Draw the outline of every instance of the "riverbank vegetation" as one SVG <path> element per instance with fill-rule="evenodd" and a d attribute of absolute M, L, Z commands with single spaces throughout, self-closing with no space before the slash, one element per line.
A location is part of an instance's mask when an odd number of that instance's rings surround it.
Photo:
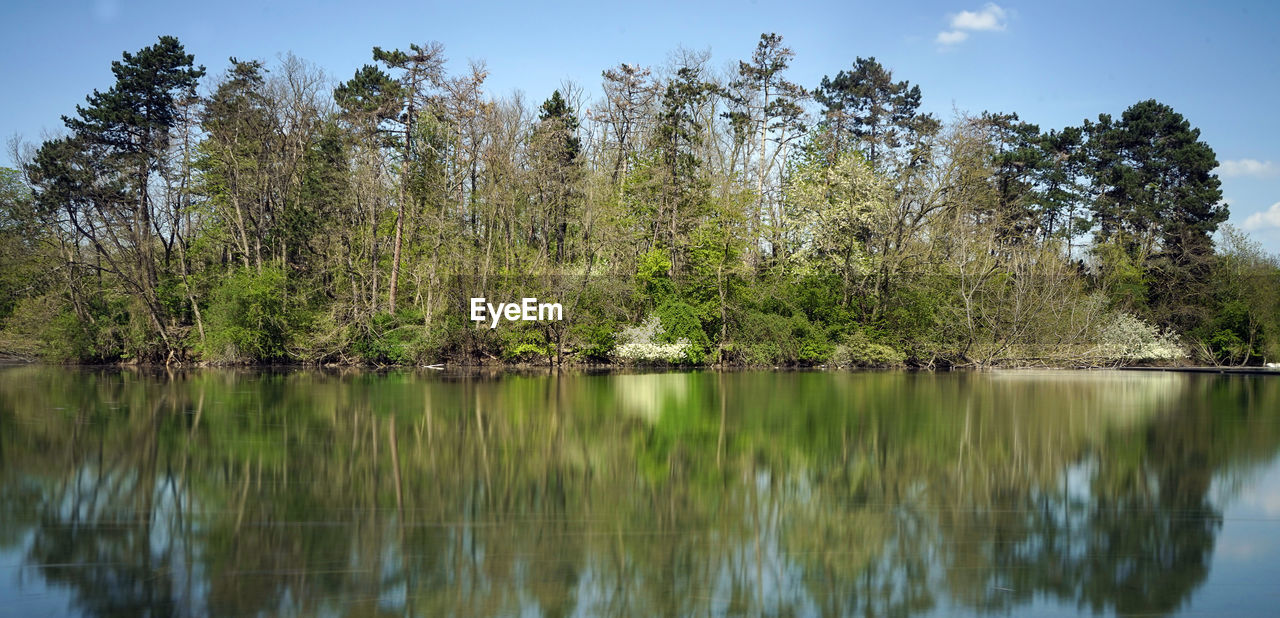
<path fill-rule="evenodd" d="M 439 44 L 373 50 L 369 65 L 340 80 L 291 55 L 273 64 L 232 58 L 226 66 L 207 71 L 171 36 L 111 64 L 116 82 L 64 116 L 66 132 L 37 145 L 13 144 L 14 168 L 0 175 L 0 350 L 10 356 L 77 362 L 426 364 L 439 362 L 642 363 L 769 365 L 1091 365 L 1157 361 L 1253 364 L 1280 357 L 1280 262 L 1227 225 L 1213 151 L 1188 120 L 1153 99 L 1069 127 L 1044 130 L 1008 112 L 960 113 L 946 120 L 920 111 L 922 91 L 873 58 L 859 58 L 808 88 L 788 76 L 793 53 L 778 35 L 765 34 L 749 57 L 718 71 L 707 53 L 676 51 L 662 67 L 623 63 L 604 70 L 597 99 L 579 84 L 548 85 L 549 92 L 501 96 L 487 91 L 485 65 L 451 66 Z M 469 322 L 469 297 L 541 298 L 564 304 L 565 320 L 490 328 Z"/>

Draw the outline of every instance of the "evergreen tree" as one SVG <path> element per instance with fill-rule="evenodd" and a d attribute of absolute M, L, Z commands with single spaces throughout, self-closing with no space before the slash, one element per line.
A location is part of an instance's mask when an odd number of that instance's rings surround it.
<path fill-rule="evenodd" d="M 762 34 L 750 61 L 739 61 L 736 78 L 729 85 L 730 101 L 734 107 L 725 114 L 733 127 L 736 139 L 742 142 L 755 141 L 757 207 L 753 215 L 753 231 L 766 238 L 775 261 L 781 258 L 783 250 L 784 211 L 780 200 L 772 199 L 766 188 L 776 163 L 787 145 L 805 134 L 803 102 L 810 96 L 804 88 L 784 78 L 783 73 L 788 69 L 795 52 L 782 45 L 782 37 L 773 33 Z M 761 223 L 767 219 L 767 227 Z"/>
<path fill-rule="evenodd" d="M 231 57 L 231 68 L 205 104 L 201 124 L 207 138 L 200 146 L 201 155 L 195 165 L 201 173 L 201 190 L 207 195 L 212 212 L 230 233 L 236 259 L 246 267 L 263 268 L 262 244 L 272 242 L 273 216 L 270 175 L 274 173 L 269 160 L 273 135 L 278 130 L 265 92 L 264 67 L 259 61 L 240 61 Z"/>
<path fill-rule="evenodd" d="M 665 245 L 670 248 L 671 268 L 673 274 L 679 272 L 682 265 L 681 234 L 696 207 L 701 205 L 703 185 L 699 172 L 703 163 L 698 150 L 703 145 L 704 133 L 698 114 L 711 95 L 711 86 L 701 79 L 700 71 L 697 67 L 685 66 L 678 69 L 676 75 L 668 84 L 661 99 L 657 129 L 655 133 L 658 177 L 658 207 L 653 225 L 654 239 L 665 238 Z"/>
<path fill-rule="evenodd" d="M 1099 194 L 1094 204 L 1094 210 L 1100 224 L 1099 235 L 1103 242 L 1121 234 L 1135 240 L 1145 238 L 1150 242 L 1162 244 L 1166 252 L 1177 253 L 1209 247 L 1209 236 L 1228 216 L 1227 207 L 1221 203 L 1220 179 L 1212 172 L 1218 165 L 1215 153 L 1209 145 L 1199 140 L 1200 132 L 1170 107 L 1152 99 L 1132 105 L 1117 122 L 1108 115 L 1100 115 L 1097 124 L 1087 124 L 1093 157 L 1092 178 Z"/>
<path fill-rule="evenodd" d="M 402 97 L 401 110 L 394 118 L 403 137 L 399 154 L 400 176 L 393 246 L 393 255 L 388 293 L 389 309 L 393 314 L 396 310 L 397 294 L 405 225 L 411 193 L 409 189 L 411 170 L 420 154 L 415 147 L 415 123 L 427 104 L 425 91 L 428 86 L 439 82 L 443 75 L 443 47 L 435 43 L 424 46 L 411 43 L 409 52 L 398 50 L 387 51 L 377 47 L 373 47 L 373 57 L 391 69 L 400 72 L 398 94 Z"/>
<path fill-rule="evenodd" d="M 1046 164 L 1039 142 L 1040 137 L 1039 126 L 1021 121 L 1016 113 L 995 113 L 985 112 L 976 121 L 987 138 L 991 152 L 991 160 L 996 200 L 996 212 L 992 213 L 993 220 L 1000 228 L 1001 240 L 1007 244 L 1031 241 L 1039 222 L 1034 206 L 1034 182 L 1036 175 Z"/>
<path fill-rule="evenodd" d="M 893 81 L 891 72 L 873 57 L 865 58 L 857 57 L 849 71 L 841 71 L 833 78 L 824 76 L 814 95 L 815 99 L 824 106 L 824 122 L 830 129 L 829 134 L 835 141 L 831 152 L 840 152 L 845 144 L 853 138 L 865 150 L 867 159 L 877 171 L 882 171 L 887 152 L 905 145 L 907 133 L 924 129 L 936 124 L 931 116 L 918 114 L 921 101 L 921 90 L 907 81 Z"/>
<path fill-rule="evenodd" d="M 1129 107 L 1117 122 L 1104 113 L 1096 123 L 1086 123 L 1092 160 L 1091 174 L 1096 196 L 1092 213 L 1099 224 L 1097 235 L 1099 243 L 1115 243 L 1133 258 L 1142 262 L 1153 282 L 1150 303 L 1158 321 L 1188 329 L 1203 319 L 1204 284 L 1208 276 L 1213 248 L 1211 235 L 1228 216 L 1227 206 L 1221 203 L 1220 181 L 1213 171 L 1218 164 L 1213 148 L 1199 139 L 1201 133 L 1171 107 L 1150 99 Z"/>
<path fill-rule="evenodd" d="M 1067 127 L 1061 131 L 1051 130 L 1041 135 L 1038 143 L 1042 164 L 1033 174 L 1037 189 L 1034 197 L 1043 239 L 1062 239 L 1067 241 L 1067 256 L 1071 256 L 1074 239 L 1089 227 L 1083 186 L 1086 160 L 1083 147 L 1084 133 L 1079 127 Z"/>
<path fill-rule="evenodd" d="M 557 89 L 540 107 L 539 119 L 532 136 L 532 148 L 535 183 L 545 209 L 542 218 L 547 229 L 543 229 L 543 242 L 554 245 L 554 249 L 548 251 L 556 262 L 564 262 L 566 258 L 565 243 L 575 193 L 581 170 L 581 142 L 577 134 L 579 122 L 575 114 Z"/>
<path fill-rule="evenodd" d="M 179 100 L 193 97 L 198 80 L 205 74 L 204 68 L 193 65 L 193 59 L 174 36 L 161 36 L 157 43 L 112 63 L 116 83 L 106 92 L 95 91 L 87 97 L 87 106 L 77 106 L 77 117 L 63 117 L 65 124 L 74 133 L 74 142 L 68 140 L 64 145 L 77 144 L 84 153 L 102 163 L 96 172 L 119 180 L 128 193 L 119 200 L 95 200 L 95 215 L 102 220 L 90 224 L 96 227 L 94 243 L 101 253 L 114 253 L 112 261 L 120 260 L 130 264 L 115 269 L 136 292 L 150 319 L 150 330 L 159 336 L 167 352 L 172 354 L 176 348 L 166 328 L 168 313 L 157 290 L 161 276 L 155 257 L 156 240 L 165 241 L 164 228 L 176 222 L 161 221 L 150 190 L 152 173 L 165 171 L 171 131 L 179 123 Z M 166 265 L 171 251 L 165 246 Z M 103 243 L 109 241 L 112 246 L 109 251 Z"/>

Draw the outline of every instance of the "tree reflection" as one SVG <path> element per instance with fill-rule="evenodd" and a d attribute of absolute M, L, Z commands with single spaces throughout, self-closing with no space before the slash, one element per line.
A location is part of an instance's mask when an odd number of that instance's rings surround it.
<path fill-rule="evenodd" d="M 588 375 L 512 376 L 201 372 L 158 374 L 27 367 L 0 371 L 0 550 L 21 552 L 26 567 L 70 593 L 76 611 L 89 615 L 322 614 L 352 615 L 631 614 L 905 615 L 956 607 L 1005 614 L 1045 597 L 1096 612 L 1167 614 L 1183 607 L 1206 578 L 1223 515 L 1209 492 L 1214 480 L 1272 463 L 1279 443 L 1280 385 L 1272 380 L 1138 374 L 691 373 L 658 376 Z"/>

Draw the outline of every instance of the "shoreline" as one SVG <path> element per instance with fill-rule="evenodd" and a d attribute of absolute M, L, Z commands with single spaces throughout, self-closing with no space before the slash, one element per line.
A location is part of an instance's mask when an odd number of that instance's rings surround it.
<path fill-rule="evenodd" d="M 603 363 L 599 364 L 570 364 L 558 365 L 519 363 L 505 363 L 410 365 L 314 364 L 300 363 L 261 363 L 239 364 L 179 363 L 54 363 L 35 360 L 0 358 L 0 368 L 24 366 L 38 366 L 91 369 L 179 370 L 307 371 L 338 372 L 354 371 L 361 372 L 430 371 L 444 374 L 463 373 L 559 373 L 564 372 L 598 374 L 621 373 L 681 373 L 707 371 L 723 372 L 761 371 L 768 372 L 863 372 L 903 371 L 914 373 L 987 372 L 1076 371 L 1110 370 L 1115 371 L 1191 373 L 1229 375 L 1280 375 L 1280 369 L 1257 366 L 1241 367 L 1185 366 L 1041 365 L 949 366 L 847 366 L 821 365 L 799 366 L 739 365 L 638 365 Z"/>

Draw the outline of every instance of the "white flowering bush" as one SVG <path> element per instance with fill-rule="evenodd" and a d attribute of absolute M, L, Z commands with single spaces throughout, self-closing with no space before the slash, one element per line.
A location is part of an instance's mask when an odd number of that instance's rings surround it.
<path fill-rule="evenodd" d="M 662 343 L 658 341 L 661 331 L 661 320 L 655 315 L 650 315 L 640 326 L 624 328 L 619 338 L 620 343 L 614 350 L 615 357 L 624 361 L 640 363 L 678 363 L 685 360 L 691 347 L 690 342 L 685 338 L 678 339 L 673 343 Z"/>
<path fill-rule="evenodd" d="M 1099 355 L 1108 359 L 1137 361 L 1148 360 L 1175 360 L 1187 357 L 1187 352 L 1178 344 L 1176 335 L 1170 331 L 1163 332 L 1154 326 L 1135 316 L 1121 312 L 1114 315 L 1100 331 L 1100 340 L 1097 351 Z"/>

